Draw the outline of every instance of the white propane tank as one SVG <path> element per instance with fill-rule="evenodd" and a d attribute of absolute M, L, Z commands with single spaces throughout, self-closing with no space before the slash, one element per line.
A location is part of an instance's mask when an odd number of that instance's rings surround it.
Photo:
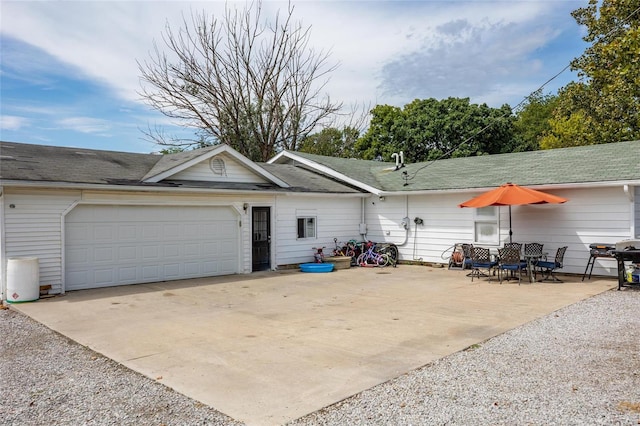
<path fill-rule="evenodd" d="M 6 295 L 8 303 L 17 303 L 34 301 L 39 298 L 39 260 L 35 257 L 26 257 L 24 258 L 9 258 L 7 265 L 7 293 Z"/>

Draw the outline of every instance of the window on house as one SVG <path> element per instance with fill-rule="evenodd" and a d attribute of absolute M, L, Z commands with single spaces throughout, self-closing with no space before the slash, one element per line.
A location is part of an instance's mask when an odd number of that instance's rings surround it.
<path fill-rule="evenodd" d="M 494 206 L 489 206 L 487 207 L 475 209 L 474 220 L 474 238 L 476 243 L 498 245 L 499 243 L 499 222 L 498 207 Z"/>
<path fill-rule="evenodd" d="M 297 238 L 316 238 L 316 217 L 297 217 Z"/>

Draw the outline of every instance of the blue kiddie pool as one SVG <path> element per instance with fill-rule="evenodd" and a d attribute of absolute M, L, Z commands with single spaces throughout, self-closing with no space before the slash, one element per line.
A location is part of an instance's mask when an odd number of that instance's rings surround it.
<path fill-rule="evenodd" d="M 318 273 L 324 273 L 333 271 L 334 267 L 334 263 L 307 263 L 305 264 L 301 264 L 299 265 L 301 272 Z"/>

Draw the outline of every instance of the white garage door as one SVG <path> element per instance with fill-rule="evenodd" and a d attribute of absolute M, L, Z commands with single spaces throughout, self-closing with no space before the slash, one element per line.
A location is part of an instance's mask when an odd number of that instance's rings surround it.
<path fill-rule="evenodd" d="M 229 274 L 238 273 L 238 218 L 233 209 L 226 207 L 156 206 L 127 206 L 79 205 L 66 216 L 65 235 L 65 289 L 72 290 Z"/>

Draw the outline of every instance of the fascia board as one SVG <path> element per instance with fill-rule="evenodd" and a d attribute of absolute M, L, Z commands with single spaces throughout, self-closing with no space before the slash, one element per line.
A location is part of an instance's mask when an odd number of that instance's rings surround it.
<path fill-rule="evenodd" d="M 268 163 L 272 163 L 283 157 L 283 156 L 305 165 L 311 168 L 345 182 L 376 195 L 381 195 L 383 191 L 379 189 L 366 184 L 336 171 L 328 167 L 296 155 L 290 152 L 283 151 L 275 157 L 271 159 Z"/>
<path fill-rule="evenodd" d="M 273 183 L 284 188 L 289 188 L 288 184 L 265 170 L 232 148 L 226 145 L 220 145 L 219 147 L 193 159 L 185 162 L 157 175 L 144 180 L 144 182 L 156 183 L 188 168 L 222 153 L 226 153 L 242 164 L 246 167 Z"/>
<path fill-rule="evenodd" d="M 530 185 L 523 185 L 529 188 L 540 190 L 567 189 L 602 188 L 611 187 L 618 187 L 626 185 L 633 186 L 640 186 L 640 180 L 619 180 L 617 181 L 600 181 L 573 183 Z M 482 192 L 494 189 L 499 185 L 494 186 L 471 188 L 449 189 L 418 190 L 396 191 L 383 191 L 377 195 L 384 196 L 428 195 L 477 192 Z"/>
<path fill-rule="evenodd" d="M 356 193 L 308 192 L 290 192 L 266 189 L 262 190 L 215 189 L 206 188 L 164 187 L 141 186 L 129 185 L 95 184 L 76 183 L 64 182 L 43 182 L 8 180 L 0 180 L 0 187 L 9 188 L 52 189 L 89 190 L 118 191 L 127 192 L 154 192 L 177 193 L 189 193 L 237 195 L 247 195 L 266 194 L 282 196 L 316 196 L 320 197 L 327 196 L 343 198 L 366 198 L 371 194 L 365 193 Z"/>

